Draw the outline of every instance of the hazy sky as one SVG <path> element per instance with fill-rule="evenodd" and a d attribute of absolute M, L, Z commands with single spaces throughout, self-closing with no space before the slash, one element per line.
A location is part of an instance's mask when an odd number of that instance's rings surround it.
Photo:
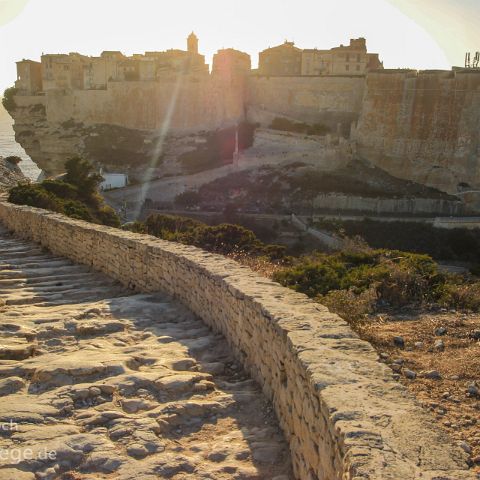
<path fill-rule="evenodd" d="M 329 48 L 361 36 L 367 37 L 369 51 L 380 53 L 386 67 L 445 68 L 463 64 L 465 51 L 480 50 L 480 0 L 236 0 L 0 0 L 0 91 L 13 84 L 16 76 L 15 61 L 24 58 L 39 59 L 42 52 L 48 53 L 77 51 L 84 54 L 97 55 L 103 50 L 120 50 L 127 54 L 171 48 L 185 48 L 185 38 L 193 29 L 200 38 L 200 51 L 206 55 L 209 63 L 214 52 L 221 47 L 233 47 L 250 53 L 256 66 L 259 51 L 289 39 L 304 48 Z"/>

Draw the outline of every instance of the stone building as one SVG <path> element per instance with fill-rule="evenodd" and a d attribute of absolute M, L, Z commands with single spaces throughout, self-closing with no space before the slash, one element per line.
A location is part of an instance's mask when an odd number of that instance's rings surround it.
<path fill-rule="evenodd" d="M 84 66 L 89 64 L 90 58 L 76 53 L 67 54 L 50 54 L 42 55 L 41 59 L 42 69 L 42 87 L 44 91 L 53 90 L 77 90 L 84 89 Z"/>
<path fill-rule="evenodd" d="M 249 54 L 231 48 L 227 49 L 218 50 L 213 58 L 212 71 L 213 74 L 248 74 L 251 70 L 251 59 Z"/>
<path fill-rule="evenodd" d="M 258 73 L 261 75 L 301 75 L 302 67 L 302 50 L 295 46 L 294 42 L 285 41 L 284 44 L 264 50 L 259 55 L 259 64 Z"/>
<path fill-rule="evenodd" d="M 40 62 L 29 60 L 24 60 L 16 62 L 17 68 L 17 78 L 15 85 L 19 93 L 27 95 L 34 94 L 42 90 L 42 71 Z"/>
<path fill-rule="evenodd" d="M 88 62 L 84 65 L 84 89 L 105 89 L 107 86 L 107 82 L 118 78 L 118 64 L 126 58 L 120 51 L 105 51 L 101 53 L 100 57 L 90 57 Z"/>
<path fill-rule="evenodd" d="M 384 68 L 377 54 L 367 52 L 366 42 L 364 38 L 350 39 L 350 43 L 347 47 L 342 45 L 328 50 L 314 49 L 306 49 L 302 50 L 296 47 L 293 42 L 286 42 L 282 45 L 265 50 L 260 53 L 258 74 L 263 75 L 295 75 L 308 76 L 331 75 L 364 75 L 369 71 Z"/>

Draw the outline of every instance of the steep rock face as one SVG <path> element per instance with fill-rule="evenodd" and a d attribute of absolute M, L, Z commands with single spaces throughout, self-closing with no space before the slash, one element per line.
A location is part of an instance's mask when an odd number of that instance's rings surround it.
<path fill-rule="evenodd" d="M 186 152 L 197 149 L 199 144 L 205 143 L 209 132 L 238 123 L 246 118 L 267 126 L 277 116 L 311 124 L 319 123 L 350 140 L 352 151 L 393 176 L 434 187 L 449 193 L 480 190 L 480 128 L 480 73 L 463 71 L 388 71 L 369 73 L 366 78 L 332 77 L 260 77 L 225 79 L 211 76 L 186 78 L 180 85 L 168 79 L 163 82 L 110 82 L 106 90 L 48 91 L 46 95 L 30 96 L 15 96 L 16 109 L 10 112 L 15 120 L 16 138 L 35 162 L 49 174 L 61 173 L 66 159 L 74 155 L 82 155 L 110 170 L 123 171 L 138 179 L 178 174 L 181 170 L 178 159 Z M 461 193 L 468 203 L 479 205 L 474 193 Z"/>
<path fill-rule="evenodd" d="M 15 108 L 8 111 L 15 121 L 14 128 L 17 140 L 36 163 L 48 174 L 61 173 L 66 159 L 74 155 L 82 155 L 108 168 L 145 170 L 167 156 L 171 146 L 176 155 L 183 153 L 189 144 L 201 141 L 190 137 L 237 123 L 244 119 L 245 78 L 241 76 L 235 77 L 185 75 L 181 78 L 166 78 L 161 82 L 110 82 L 105 90 L 48 91 L 45 95 L 18 95 L 14 97 Z"/>
<path fill-rule="evenodd" d="M 2 157 L 0 157 L 0 192 L 7 190 L 21 182 L 27 182 L 29 181 L 24 175 L 20 169 L 17 165 L 6 160 Z"/>
<path fill-rule="evenodd" d="M 462 71 L 452 72 L 390 72 L 368 74 L 366 89 L 361 116 L 354 134 L 360 154 L 393 175 L 454 193 L 461 187 L 480 187 L 480 153 L 479 149 L 480 131 L 480 73 Z"/>
<path fill-rule="evenodd" d="M 133 177 L 141 178 L 148 171 L 149 175 L 154 177 L 161 173 L 175 173 L 178 167 L 175 161 L 177 156 L 192 149 L 205 138 L 203 133 L 164 136 L 160 130 L 137 129 L 109 124 L 87 124 L 73 119 L 53 122 L 48 119 L 45 106 L 46 102 L 45 97 L 38 96 L 34 97 L 16 97 L 17 108 L 9 112 L 14 119 L 15 137 L 35 163 L 48 175 L 63 173 L 65 161 L 72 156 L 80 155 L 103 167 L 108 170 L 128 172 Z"/>

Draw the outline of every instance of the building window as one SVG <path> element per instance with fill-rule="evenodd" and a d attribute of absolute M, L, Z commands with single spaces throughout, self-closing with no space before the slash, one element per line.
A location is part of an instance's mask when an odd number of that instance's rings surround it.
<path fill-rule="evenodd" d="M 357 62 L 360 62 L 360 54 L 357 54 Z"/>
<path fill-rule="evenodd" d="M 346 67 L 346 71 L 349 71 L 350 69 L 350 65 L 346 65 L 345 69 Z"/>
<path fill-rule="evenodd" d="M 360 71 L 360 65 L 357 65 L 356 67 L 357 71 Z"/>
<path fill-rule="evenodd" d="M 348 62 L 350 59 L 350 55 L 348 54 L 346 54 L 346 61 Z"/>

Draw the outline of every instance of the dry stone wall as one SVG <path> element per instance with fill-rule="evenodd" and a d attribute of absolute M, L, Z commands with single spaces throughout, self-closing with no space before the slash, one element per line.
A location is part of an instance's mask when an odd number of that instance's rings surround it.
<path fill-rule="evenodd" d="M 474 479 L 467 469 L 466 454 L 439 431 L 433 429 L 431 419 L 393 379 L 389 368 L 378 362 L 377 355 L 371 346 L 357 337 L 342 319 L 307 298 L 259 276 L 229 259 L 194 248 L 116 229 L 87 223 L 35 208 L 13 205 L 3 201 L 0 205 L 0 221 L 19 236 L 38 242 L 53 252 L 103 272 L 139 291 L 165 291 L 184 303 L 213 329 L 223 334 L 234 352 L 263 388 L 265 394 L 271 401 L 290 445 L 296 477 L 304 480 L 335 479 Z"/>

